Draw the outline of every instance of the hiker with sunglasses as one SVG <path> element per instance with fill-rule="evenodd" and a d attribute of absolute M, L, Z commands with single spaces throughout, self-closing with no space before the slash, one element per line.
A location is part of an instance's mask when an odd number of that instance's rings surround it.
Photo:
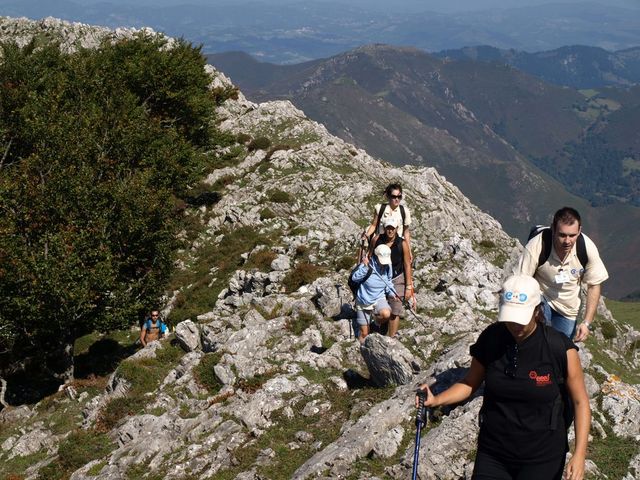
<path fill-rule="evenodd" d="M 372 222 L 362 234 L 361 239 L 363 242 L 368 241 L 371 246 L 375 245 L 378 236 L 384 233 L 384 221 L 392 217 L 396 219 L 397 229 L 397 234 L 407 241 L 410 261 L 412 261 L 413 257 L 411 249 L 411 236 L 410 232 L 411 216 L 408 208 L 400 203 L 403 197 L 402 186 L 398 183 L 390 183 L 385 190 L 385 197 L 389 200 L 387 204 L 376 204 Z"/>
<path fill-rule="evenodd" d="M 158 310 L 152 310 L 150 313 L 150 317 L 146 319 L 142 325 L 140 333 L 140 342 L 144 348 L 150 342 L 160 339 L 166 335 L 168 331 L 166 324 L 161 319 Z"/>
<path fill-rule="evenodd" d="M 419 386 L 427 395 L 424 405 L 430 407 L 456 404 L 469 398 L 484 381 L 483 403 L 480 413 L 480 427 L 473 479 L 562 480 L 568 446 L 567 431 L 575 411 L 575 448 L 564 475 L 567 480 L 583 480 L 591 416 L 589 402 L 577 348 L 571 340 L 551 327 L 545 326 L 541 309 L 541 293 L 539 283 L 530 276 L 518 275 L 507 278 L 503 286 L 498 321 L 487 327 L 470 349 L 471 365 L 463 379 L 437 395 L 425 384 Z"/>
<path fill-rule="evenodd" d="M 391 317 L 388 322 L 388 328 L 387 335 L 391 337 L 395 336 L 399 328 L 400 317 L 403 313 L 403 299 L 408 301 L 410 308 L 415 309 L 416 303 L 412 275 L 412 270 L 408 242 L 397 234 L 398 227 L 397 220 L 394 216 L 389 216 L 383 222 L 384 232 L 377 239 L 375 246 L 384 245 L 388 246 L 391 252 L 392 278 L 392 282 L 396 295 L 388 296 L 387 299 L 391 309 Z"/>

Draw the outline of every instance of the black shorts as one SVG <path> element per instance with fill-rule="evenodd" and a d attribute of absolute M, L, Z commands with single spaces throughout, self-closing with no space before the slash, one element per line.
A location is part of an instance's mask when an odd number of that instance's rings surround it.
<path fill-rule="evenodd" d="M 563 454 L 550 461 L 542 463 L 527 464 L 512 462 L 504 462 L 493 456 L 484 452 L 479 451 L 476 456 L 472 480 L 561 480 L 564 468 L 566 456 Z"/>

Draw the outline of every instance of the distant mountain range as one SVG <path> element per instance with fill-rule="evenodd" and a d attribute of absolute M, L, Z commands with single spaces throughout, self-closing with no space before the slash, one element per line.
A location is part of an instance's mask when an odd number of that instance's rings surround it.
<path fill-rule="evenodd" d="M 569 86 L 580 89 L 595 88 L 606 86 L 629 86 L 640 83 L 640 47 L 611 52 L 598 47 L 580 46 L 568 46 L 549 51 L 529 53 L 512 49 L 506 50 L 488 46 L 479 46 L 438 52 L 435 55 L 441 58 L 501 63 L 510 65 L 552 83 Z"/>
<path fill-rule="evenodd" d="M 331 56 L 365 44 L 378 43 L 412 46 L 431 52 L 477 45 L 489 45 L 504 49 L 514 48 L 521 51 L 538 52 L 576 44 L 591 45 L 613 51 L 640 46 L 640 5 L 636 2 L 585 2 L 559 3 L 522 7 L 520 2 L 504 2 L 498 7 L 480 11 L 457 13 L 437 13 L 429 10 L 418 1 L 389 8 L 380 2 L 349 2 L 342 0 L 318 2 L 295 0 L 280 2 L 238 0 L 234 2 L 192 2 L 184 0 L 184 4 L 172 5 L 137 6 L 119 1 L 82 3 L 78 0 L 0 0 L 0 14 L 38 19 L 48 15 L 69 20 L 115 27 L 129 26 L 136 27 L 148 26 L 173 36 L 182 36 L 197 44 L 202 44 L 206 52 L 245 51 L 262 60 L 278 63 L 294 63 Z"/>
<path fill-rule="evenodd" d="M 396 164 L 417 164 L 434 166 L 478 205 L 499 219 L 509 233 L 523 239 L 532 223 L 544 223 L 560 205 L 573 205 L 584 214 L 586 231 L 599 243 L 608 266 L 614 273 L 606 288 L 619 297 L 638 289 L 629 272 L 640 270 L 640 257 L 636 239 L 640 237 L 640 132 L 640 87 L 626 89 L 608 88 L 581 92 L 575 89 L 551 84 L 503 63 L 444 59 L 416 49 L 375 45 L 356 49 L 329 59 L 288 66 L 268 65 L 241 53 L 210 55 L 209 61 L 228 75 L 252 100 L 289 99 L 313 119 L 322 123 L 333 133 L 364 148 L 370 153 Z"/>

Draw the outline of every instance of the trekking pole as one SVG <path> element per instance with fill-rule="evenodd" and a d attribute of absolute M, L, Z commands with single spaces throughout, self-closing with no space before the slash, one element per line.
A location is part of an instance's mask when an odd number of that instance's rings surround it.
<path fill-rule="evenodd" d="M 417 429 L 416 432 L 413 467 L 412 480 L 416 480 L 418 470 L 419 454 L 422 428 L 426 423 L 426 409 L 424 405 L 427 395 L 422 389 L 418 389 L 416 393 L 418 397 L 419 406 L 417 407 L 415 424 Z"/>

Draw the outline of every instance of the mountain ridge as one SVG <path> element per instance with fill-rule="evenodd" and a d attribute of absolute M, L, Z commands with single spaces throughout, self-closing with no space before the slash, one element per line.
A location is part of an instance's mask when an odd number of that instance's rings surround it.
<path fill-rule="evenodd" d="M 632 91 L 618 95 L 608 90 L 600 96 L 590 98 L 576 91 L 543 82 L 510 66 L 442 60 L 418 50 L 375 45 L 363 47 L 320 63 L 305 64 L 289 71 L 289 78 L 267 85 L 251 73 L 250 67 L 209 57 L 212 63 L 230 75 L 250 98 L 260 101 L 271 99 L 289 99 L 312 118 L 326 125 L 332 133 L 365 148 L 376 156 L 398 164 L 424 164 L 434 166 L 482 208 L 497 217 L 509 232 L 519 238 L 525 238 L 531 224 L 548 222 L 553 212 L 563 205 L 573 205 L 583 214 L 586 230 L 594 237 L 607 264 L 613 273 L 608 288 L 622 296 L 634 290 L 630 269 L 640 268 L 640 264 L 630 260 L 638 257 L 634 240 L 639 233 L 631 233 L 613 221 L 621 204 L 616 201 L 595 208 L 578 195 L 588 187 L 573 184 L 574 194 L 560 183 L 560 175 L 568 175 L 570 183 L 589 178 L 588 164 L 578 166 L 573 177 L 567 165 L 582 159 L 581 153 L 588 147 L 591 138 L 604 138 L 613 152 L 628 152 L 630 169 L 638 157 L 637 132 L 617 139 L 619 146 L 614 143 L 614 126 L 629 126 L 636 99 Z M 606 108 L 608 96 L 629 106 L 613 111 Z M 639 209 L 633 207 L 624 209 L 631 218 L 640 220 Z M 606 192 L 606 186 L 591 189 L 591 199 L 599 191 Z M 627 189 L 627 199 L 636 197 L 632 190 Z M 600 134 L 588 125 L 603 127 Z M 610 247 L 606 238 L 617 238 Z M 596 118 L 595 108 L 604 116 Z"/>

